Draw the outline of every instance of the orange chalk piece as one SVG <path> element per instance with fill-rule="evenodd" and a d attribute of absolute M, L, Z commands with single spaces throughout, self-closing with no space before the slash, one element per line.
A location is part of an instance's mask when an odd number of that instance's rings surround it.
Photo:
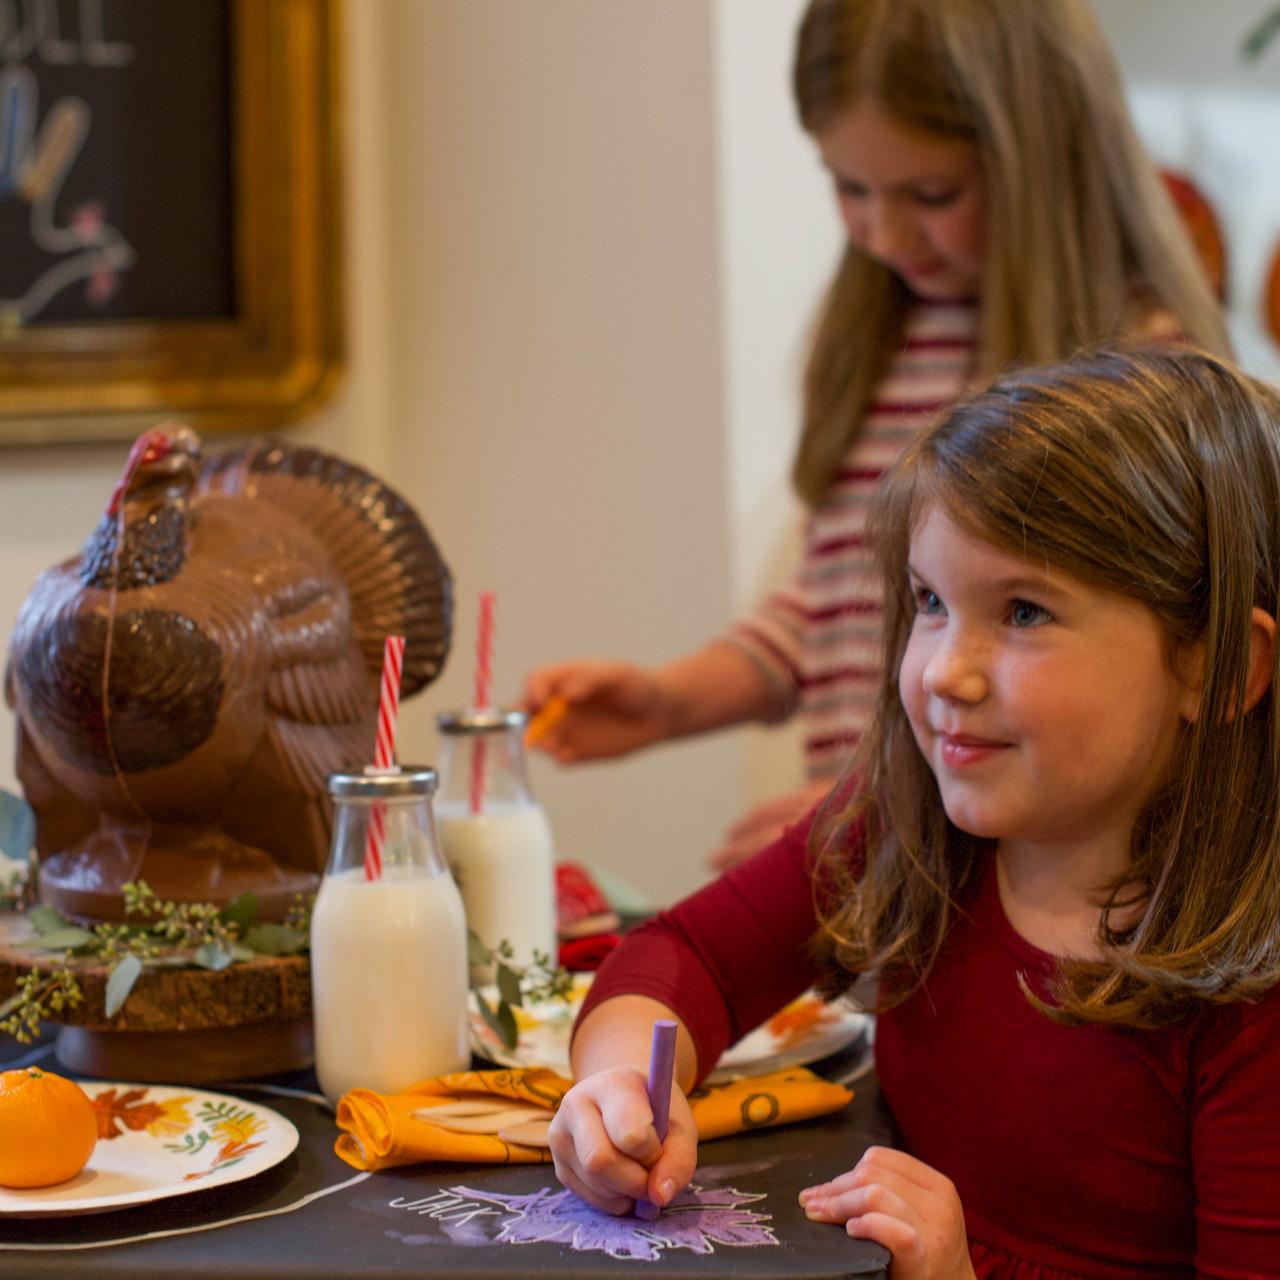
<path fill-rule="evenodd" d="M 557 696 L 548 700 L 527 725 L 524 735 L 524 745 L 531 746 L 538 742 L 560 722 L 569 709 L 569 702 L 562 697 Z"/>

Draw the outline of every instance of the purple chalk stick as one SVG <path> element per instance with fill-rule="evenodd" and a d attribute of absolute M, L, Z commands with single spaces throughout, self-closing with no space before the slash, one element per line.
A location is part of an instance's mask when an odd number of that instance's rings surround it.
<path fill-rule="evenodd" d="M 647 1089 L 655 1129 L 659 1142 L 664 1142 L 667 1136 L 669 1124 L 670 1097 L 676 1050 L 677 1023 L 668 1019 L 659 1019 L 654 1021 Z M 649 1221 L 656 1219 L 660 1211 L 658 1206 L 643 1198 L 636 1201 L 635 1215 Z"/>

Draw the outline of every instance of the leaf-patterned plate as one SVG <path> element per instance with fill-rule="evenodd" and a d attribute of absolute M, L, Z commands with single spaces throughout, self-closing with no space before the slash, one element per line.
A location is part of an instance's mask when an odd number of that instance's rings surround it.
<path fill-rule="evenodd" d="M 87 1166 L 72 1179 L 52 1187 L 25 1190 L 0 1187 L 0 1217 L 70 1216 L 116 1210 L 246 1179 L 271 1168 L 292 1154 L 300 1139 L 295 1125 L 273 1110 L 241 1099 L 188 1087 L 81 1082 L 97 1114 L 99 1139 Z"/>
<path fill-rule="evenodd" d="M 874 1019 L 839 1002 L 825 1003 L 817 993 L 808 991 L 726 1050 L 707 1079 L 710 1084 L 815 1062 L 843 1050 L 864 1036 L 869 1050 Z M 546 1066 L 565 1076 L 570 1075 L 569 1044 L 573 1021 L 595 975 L 575 974 L 573 991 L 568 1001 L 544 1001 L 514 1010 L 517 1026 L 517 1045 L 509 1050 L 480 1014 L 474 992 L 470 998 L 470 1039 L 473 1052 L 490 1061 L 510 1067 Z M 492 1009 L 497 999 L 497 988 L 481 989 Z"/>

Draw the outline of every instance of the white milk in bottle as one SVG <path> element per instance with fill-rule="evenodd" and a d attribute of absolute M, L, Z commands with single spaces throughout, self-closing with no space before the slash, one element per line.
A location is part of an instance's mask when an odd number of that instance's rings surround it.
<path fill-rule="evenodd" d="M 526 771 L 522 738 L 526 717 L 517 711 L 468 711 L 441 715 L 436 719 L 442 735 L 441 792 L 437 812 L 442 850 L 461 892 L 469 927 L 491 951 L 503 941 L 511 943 L 515 965 L 529 965 L 536 950 L 556 961 L 556 931 L 553 840 L 547 816 L 532 794 Z"/>
<path fill-rule="evenodd" d="M 323 1093 L 333 1102 L 354 1086 L 395 1093 L 422 1079 L 468 1068 L 466 931 L 462 902 L 436 845 L 429 799 L 437 784 L 434 769 L 411 767 L 390 775 L 333 775 L 329 787 L 335 801 L 335 832 L 329 867 L 318 893 L 311 924 L 311 964 L 317 1076 Z M 379 860 L 371 856 L 369 827 L 376 806 L 381 808 L 384 829 Z"/>

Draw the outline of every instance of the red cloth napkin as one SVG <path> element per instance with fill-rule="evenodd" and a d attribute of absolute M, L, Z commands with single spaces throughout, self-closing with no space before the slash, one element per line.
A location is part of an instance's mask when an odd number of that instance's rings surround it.
<path fill-rule="evenodd" d="M 563 940 L 559 948 L 559 964 L 564 968 L 574 972 L 595 971 L 620 940 L 620 935 L 616 932 L 608 932 L 582 938 Z"/>
<path fill-rule="evenodd" d="M 587 869 L 580 864 L 565 861 L 556 864 L 556 881 L 557 926 L 560 939 L 559 964 L 570 971 L 594 971 L 618 942 L 619 917 Z"/>

